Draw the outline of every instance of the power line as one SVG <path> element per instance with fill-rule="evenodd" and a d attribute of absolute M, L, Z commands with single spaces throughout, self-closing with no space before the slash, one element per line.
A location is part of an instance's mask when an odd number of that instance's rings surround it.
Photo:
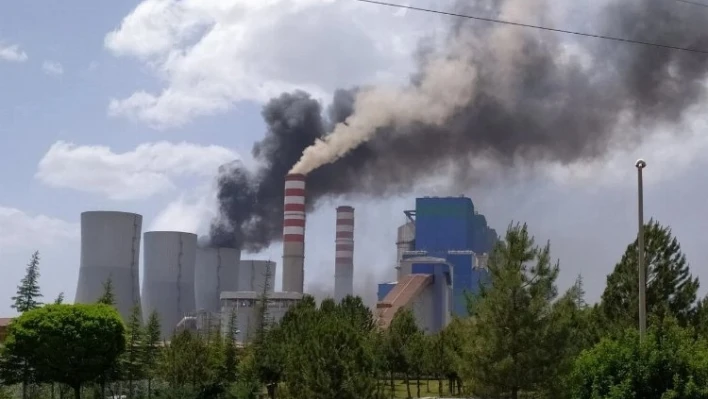
<path fill-rule="evenodd" d="M 674 0 L 681 3 L 704 7 L 708 8 L 708 4 L 694 1 L 686 0 Z"/>
<path fill-rule="evenodd" d="M 383 6 L 402 9 L 431 13 L 442 15 L 469 19 L 487 22 L 504 24 L 513 26 L 529 28 L 567 34 L 614 41 L 625 43 L 651 46 L 661 48 L 704 54 L 708 54 L 708 50 L 681 47 L 664 44 L 629 39 L 603 35 L 580 32 L 560 29 L 522 23 L 496 19 L 462 14 L 432 9 L 391 3 L 375 0 L 353 0 L 358 2 L 367 3 Z M 677 0 L 675 1 L 688 2 L 690 0 Z"/>

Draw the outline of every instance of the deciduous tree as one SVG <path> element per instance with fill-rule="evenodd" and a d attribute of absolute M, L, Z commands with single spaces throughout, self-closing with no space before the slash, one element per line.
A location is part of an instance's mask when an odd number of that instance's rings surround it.
<path fill-rule="evenodd" d="M 51 381 L 66 384 L 74 389 L 75 397 L 79 399 L 82 385 L 99 377 L 114 365 L 118 357 L 125 349 L 125 328 L 119 315 L 115 309 L 100 304 L 94 305 L 79 304 L 71 305 L 51 305 L 25 312 L 12 323 L 3 352 L 4 356 L 19 356 L 25 359 L 41 381 Z"/>
<path fill-rule="evenodd" d="M 669 398 L 696 399 L 708 397 L 708 347 L 704 339 L 696 339 L 691 331 L 680 327 L 674 319 L 667 318 L 652 327 L 644 340 L 640 342 L 637 330 L 633 328 L 628 329 L 618 338 L 604 338 L 592 349 L 581 354 L 575 363 L 572 381 L 573 385 L 572 398 L 577 399 L 593 399 L 600 398 L 623 399 L 664 399 Z"/>

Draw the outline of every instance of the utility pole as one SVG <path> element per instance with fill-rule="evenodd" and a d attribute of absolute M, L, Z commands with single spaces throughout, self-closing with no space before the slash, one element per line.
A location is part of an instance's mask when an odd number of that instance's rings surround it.
<path fill-rule="evenodd" d="M 643 204 L 643 178 L 642 171 L 646 166 L 646 162 L 642 159 L 638 159 L 635 164 L 638 174 L 638 268 L 639 280 L 638 278 L 639 290 L 638 300 L 639 302 L 639 325 L 640 339 L 644 339 L 646 332 L 646 290 L 647 280 L 645 262 L 644 229 Z"/>

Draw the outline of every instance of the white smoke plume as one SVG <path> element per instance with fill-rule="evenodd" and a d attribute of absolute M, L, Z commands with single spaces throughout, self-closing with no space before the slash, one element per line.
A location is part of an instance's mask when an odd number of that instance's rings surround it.
<path fill-rule="evenodd" d="M 338 124 L 333 132 L 304 150 L 302 157 L 293 167 L 289 173 L 307 174 L 324 165 L 335 161 L 374 136 L 378 128 L 385 126 L 405 127 L 417 123 L 423 123 L 431 125 L 442 125 L 457 110 L 470 102 L 475 92 L 476 71 L 467 56 L 459 55 L 455 57 L 437 57 L 429 61 L 424 68 L 422 81 L 419 85 L 402 88 L 376 87 L 362 90 L 357 94 L 353 114 L 343 123 Z"/>

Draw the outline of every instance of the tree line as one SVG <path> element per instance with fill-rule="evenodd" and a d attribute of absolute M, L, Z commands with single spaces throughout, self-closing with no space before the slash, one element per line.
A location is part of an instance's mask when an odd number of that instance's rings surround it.
<path fill-rule="evenodd" d="M 648 271 L 647 306 L 649 333 L 641 341 L 638 334 L 637 240 L 629 244 L 608 279 L 599 303 L 587 304 L 581 276 L 571 288 L 561 292 L 556 283 L 561 264 L 552 257 L 550 242 L 538 246 L 525 224 L 511 224 L 488 258 L 491 284 L 480 287 L 480 294 L 468 298 L 468 317 L 454 319 L 443 331 L 428 335 L 418 327 L 411 309 L 398 310 L 387 330 L 378 328 L 376 314 L 357 297 L 348 297 L 338 303 L 328 298 L 319 304 L 307 295 L 274 324 L 268 314 L 268 292 L 264 289 L 258 301 L 253 337 L 245 347 L 238 345 L 237 313 L 233 313 L 220 331 L 176 331 L 168 342 L 160 342 L 159 315 L 153 313 L 143 326 L 138 306 L 125 324 L 113 306 L 111 281 L 106 282 L 100 303 L 88 305 L 42 304 L 38 281 L 39 256 L 35 252 L 13 300 L 20 315 L 10 326 L 9 335 L 0 354 L 0 377 L 4 386 L 0 396 L 28 399 L 76 397 L 175 398 L 208 398 L 377 399 L 402 397 L 447 396 L 519 399 L 631 399 L 708 398 L 708 298 L 698 299 L 699 280 L 691 274 L 685 255 L 670 229 L 651 219 L 645 227 L 645 249 Z"/>

